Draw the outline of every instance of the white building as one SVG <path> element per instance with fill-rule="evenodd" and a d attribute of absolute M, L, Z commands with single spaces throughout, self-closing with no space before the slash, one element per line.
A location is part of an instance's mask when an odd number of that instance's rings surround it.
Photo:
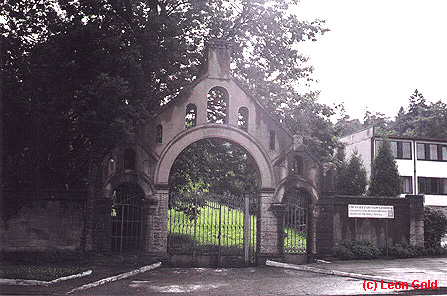
<path fill-rule="evenodd" d="M 399 173 L 402 178 L 403 190 L 402 194 L 425 194 L 425 205 L 447 207 L 447 139 L 433 139 L 409 137 L 389 136 L 388 138 L 397 164 Z M 346 145 L 346 154 L 347 160 L 357 150 L 362 160 L 367 172 L 369 178 L 371 170 L 371 163 L 380 146 L 383 141 L 382 137 L 374 133 L 374 128 L 367 129 L 345 137 L 340 140 Z"/>

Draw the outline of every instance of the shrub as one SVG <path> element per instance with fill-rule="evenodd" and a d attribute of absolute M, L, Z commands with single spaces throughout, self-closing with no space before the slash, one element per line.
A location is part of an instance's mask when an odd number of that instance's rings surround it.
<path fill-rule="evenodd" d="M 375 246 L 371 243 L 366 241 L 354 242 L 356 241 L 342 241 L 340 245 L 334 249 L 334 254 L 341 259 L 346 260 L 361 259 L 365 259 L 369 260 L 378 258 L 381 254 L 381 251 Z"/>
<path fill-rule="evenodd" d="M 399 258 L 407 258 L 416 257 L 424 254 L 424 249 L 420 247 L 411 246 L 406 244 L 396 243 L 391 249 L 391 255 L 392 255 Z"/>
<path fill-rule="evenodd" d="M 440 254 L 442 250 L 441 249 L 441 240 L 446 232 L 447 228 L 447 219 L 443 213 L 440 210 L 429 207 L 424 207 L 424 243 L 425 249 L 427 254 Z"/>

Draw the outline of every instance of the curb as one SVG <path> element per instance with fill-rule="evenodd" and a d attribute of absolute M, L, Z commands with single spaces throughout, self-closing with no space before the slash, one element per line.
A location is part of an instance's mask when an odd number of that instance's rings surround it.
<path fill-rule="evenodd" d="M 330 270 L 314 267 L 308 266 L 304 266 L 292 264 L 284 263 L 268 260 L 267 260 L 265 265 L 269 266 L 281 268 L 286 268 L 323 274 L 354 278 L 359 279 L 374 281 L 381 281 L 389 283 L 398 282 L 406 282 L 406 281 L 378 276 L 363 274 L 353 273 L 334 270 Z"/>
<path fill-rule="evenodd" d="M 27 279 L 8 279 L 0 278 L 0 284 L 7 285 L 16 285 L 23 286 L 28 285 L 47 286 L 66 280 L 77 278 L 89 275 L 92 273 L 92 270 L 89 270 L 81 273 L 63 277 L 50 281 L 29 280 Z"/>
<path fill-rule="evenodd" d="M 72 293 L 81 291 L 85 290 L 101 285 L 111 282 L 126 278 L 140 273 L 143 273 L 150 270 L 157 268 L 161 266 L 161 262 L 160 262 L 153 264 L 136 269 L 132 271 L 113 276 L 106 278 L 87 284 L 81 286 L 71 290 L 65 294 L 68 295 Z"/>

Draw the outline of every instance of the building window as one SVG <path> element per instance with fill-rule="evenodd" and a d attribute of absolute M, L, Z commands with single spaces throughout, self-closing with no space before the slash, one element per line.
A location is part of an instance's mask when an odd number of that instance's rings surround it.
<path fill-rule="evenodd" d="M 411 142 L 395 141 L 390 141 L 390 147 L 392 154 L 395 159 L 412 159 Z M 383 143 L 383 140 L 376 140 L 375 143 L 376 143 L 376 147 L 375 154 L 377 155 L 378 152 Z"/>
<path fill-rule="evenodd" d="M 427 192 L 426 179 L 428 178 L 422 177 L 418 177 L 418 193 L 421 194 L 426 194 Z"/>
<path fill-rule="evenodd" d="M 238 127 L 245 131 L 248 131 L 249 113 L 249 111 L 247 107 L 240 107 L 238 113 Z"/>
<path fill-rule="evenodd" d="M 192 104 L 188 104 L 186 107 L 185 122 L 185 128 L 187 129 L 196 126 L 197 119 L 197 109 L 196 105 Z"/>
<path fill-rule="evenodd" d="M 207 119 L 209 123 L 219 123 L 223 124 L 227 123 L 227 119 L 228 97 L 228 93 L 225 88 L 219 87 L 213 87 L 209 92 L 207 96 Z"/>
<path fill-rule="evenodd" d="M 275 150 L 276 143 L 275 136 L 275 132 L 274 130 L 270 130 L 269 147 L 270 150 Z"/>
<path fill-rule="evenodd" d="M 447 161 L 447 146 L 441 146 L 441 158 L 443 161 Z"/>
<path fill-rule="evenodd" d="M 418 177 L 418 185 L 419 191 L 418 189 L 419 194 L 444 195 L 447 195 L 447 178 L 436 178 L 422 177 Z"/>
<path fill-rule="evenodd" d="M 402 193 L 405 194 L 413 194 L 412 177 L 410 176 L 402 176 L 402 189 L 403 189 Z"/>
<path fill-rule="evenodd" d="M 156 142 L 158 143 L 162 143 L 163 139 L 163 126 L 161 125 L 157 125 L 156 128 Z"/>
<path fill-rule="evenodd" d="M 398 142 L 398 158 L 401 159 L 412 159 L 411 146 L 411 142 Z"/>
<path fill-rule="evenodd" d="M 429 159 L 432 160 L 438 160 L 438 150 L 437 145 L 433 144 L 430 144 L 429 147 L 430 154 L 429 155 Z"/>
<path fill-rule="evenodd" d="M 447 194 L 447 179 L 443 178 L 441 181 L 441 191 L 443 194 Z"/>
<path fill-rule="evenodd" d="M 424 160 L 426 159 L 425 144 L 421 143 L 417 143 L 417 159 L 420 160 Z"/>
<path fill-rule="evenodd" d="M 295 155 L 293 158 L 292 166 L 292 170 L 293 174 L 298 175 L 302 175 L 304 170 L 304 163 L 303 158 L 299 155 Z"/>
<path fill-rule="evenodd" d="M 417 159 L 420 160 L 446 161 L 447 161 L 447 145 L 435 144 L 421 143 L 417 143 Z"/>
<path fill-rule="evenodd" d="M 397 159 L 398 157 L 398 146 L 396 141 L 391 141 L 390 144 L 391 151 L 394 158 Z"/>
<path fill-rule="evenodd" d="M 109 159 L 108 167 L 108 171 L 109 175 L 115 173 L 115 170 L 116 168 L 114 159 Z"/>

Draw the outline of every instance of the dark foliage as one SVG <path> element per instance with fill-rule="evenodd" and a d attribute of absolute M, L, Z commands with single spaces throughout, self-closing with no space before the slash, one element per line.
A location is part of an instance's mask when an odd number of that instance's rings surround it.
<path fill-rule="evenodd" d="M 391 151 L 390 145 L 388 141 L 384 141 L 380 148 L 372 163 L 371 170 L 370 183 L 368 193 L 371 196 L 378 196 L 395 197 L 399 195 L 402 191 L 402 185 L 397 166 Z"/>
<path fill-rule="evenodd" d="M 0 8 L 5 21 L 1 24 L 3 97 L 4 143 L 5 185 L 9 187 L 30 188 L 85 188 L 88 163 L 90 156 L 101 156 L 122 139 L 133 132 L 135 128 L 163 104 L 188 94 L 187 86 L 200 75 L 205 42 L 213 38 L 221 38 L 234 43 L 233 73 L 249 90 L 273 111 L 284 105 L 289 111 L 306 107 L 307 125 L 301 125 L 302 117 L 290 116 L 288 121 L 295 132 L 302 133 L 321 155 L 328 154 L 335 140 L 330 130 L 327 108 L 296 94 L 294 87 L 311 79 L 312 68 L 306 65 L 308 58 L 298 53 L 295 47 L 299 41 L 312 40 L 326 31 L 323 21 L 304 22 L 289 14 L 289 6 L 298 3 L 294 0 L 279 0 L 267 6 L 264 1 L 245 0 L 238 2 L 219 0 L 198 1 L 130 0 L 110 1 L 89 0 L 69 1 L 37 0 L 1 1 Z"/>
<path fill-rule="evenodd" d="M 441 254 L 441 240 L 447 232 L 447 217 L 439 210 L 434 208 L 428 207 L 424 207 L 424 244 L 427 254 Z"/>
<path fill-rule="evenodd" d="M 344 156 L 342 154 L 343 160 L 338 162 L 337 165 L 335 185 L 337 194 L 344 195 L 355 195 L 359 196 L 364 194 L 366 190 L 367 180 L 366 171 L 363 165 L 361 160 L 356 152 L 352 154 L 348 164 L 344 161 Z"/>
<path fill-rule="evenodd" d="M 258 186 L 258 169 L 251 157 L 245 150 L 236 144 L 219 139 L 207 139 L 196 142 L 186 148 L 178 157 L 175 161 L 171 169 L 169 181 L 171 188 L 171 192 L 188 193 L 200 192 L 201 193 L 216 193 L 221 194 L 227 192 L 237 196 L 245 192 L 254 192 Z"/>
<path fill-rule="evenodd" d="M 334 255 L 340 259 L 349 260 L 357 260 L 364 259 L 368 260 L 373 259 L 377 259 L 381 255 L 381 251 L 375 246 L 371 243 L 366 241 L 362 241 L 358 242 L 354 241 L 348 241 L 344 240 L 346 241 L 342 241 L 338 247 L 334 248 Z"/>

